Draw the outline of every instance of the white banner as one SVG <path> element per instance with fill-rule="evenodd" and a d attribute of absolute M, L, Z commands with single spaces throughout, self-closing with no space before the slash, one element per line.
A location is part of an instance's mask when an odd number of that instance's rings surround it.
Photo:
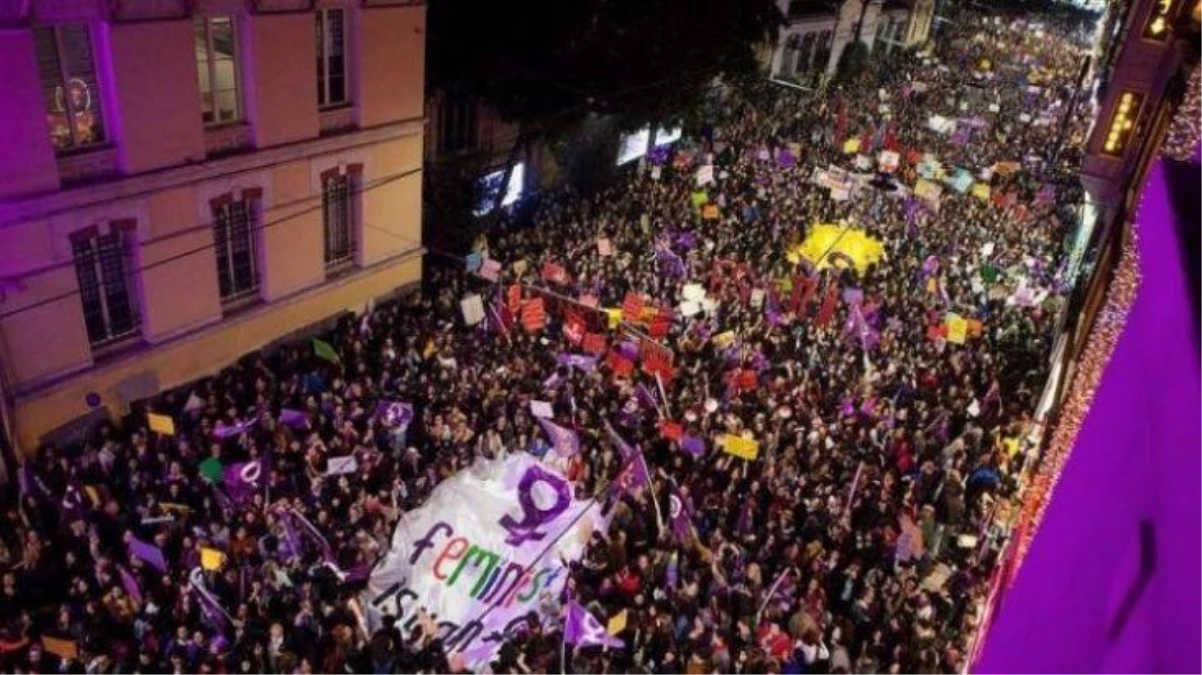
<path fill-rule="evenodd" d="M 534 612 L 544 619 L 550 600 L 559 596 L 569 573 L 565 565 L 580 558 L 594 529 L 602 522 L 599 507 L 592 501 L 575 500 L 570 482 L 531 456 L 522 452 L 497 460 L 481 460 L 435 487 L 424 507 L 404 514 L 393 533 L 391 547 L 372 572 L 363 599 L 370 631 L 380 627 L 383 616 L 393 614 L 406 636 L 417 624 L 421 608 L 435 618 L 448 652 L 461 652 L 472 670 L 484 665 L 502 644 Z"/>

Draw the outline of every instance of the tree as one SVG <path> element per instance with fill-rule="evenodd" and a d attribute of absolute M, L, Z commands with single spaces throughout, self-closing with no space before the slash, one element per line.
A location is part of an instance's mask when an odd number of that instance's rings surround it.
<path fill-rule="evenodd" d="M 511 165 L 518 149 L 540 137 L 575 126 L 589 113 L 618 114 L 623 128 L 636 128 L 672 117 L 699 98 L 717 75 L 736 76 L 756 71 L 756 46 L 774 39 L 783 20 L 774 0 L 521 0 L 505 3 L 470 0 L 435 0 L 429 5 L 427 26 L 428 80 L 431 86 L 475 96 L 495 108 L 503 118 L 519 125 Z"/>

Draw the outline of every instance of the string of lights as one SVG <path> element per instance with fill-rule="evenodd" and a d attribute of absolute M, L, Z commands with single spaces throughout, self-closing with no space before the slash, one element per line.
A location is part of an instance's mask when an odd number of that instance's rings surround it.
<path fill-rule="evenodd" d="M 1169 127 L 1162 149 L 1164 155 L 1175 160 L 1187 161 L 1194 156 L 1202 135 L 1202 66 L 1196 66 L 1190 76 L 1185 95 Z"/>

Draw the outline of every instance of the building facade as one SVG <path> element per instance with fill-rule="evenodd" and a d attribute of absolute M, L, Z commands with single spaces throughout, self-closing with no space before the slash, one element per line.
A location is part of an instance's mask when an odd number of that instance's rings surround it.
<path fill-rule="evenodd" d="M 425 6 L 407 0 L 29 0 L 0 3 L 0 58 L 8 85 L 0 107 L 0 306 L 0 381 L 20 450 L 30 451 L 47 432 L 101 409 L 119 413 L 129 402 L 215 372 L 246 353 L 420 279 Z"/>
<path fill-rule="evenodd" d="M 816 87 L 836 73 L 843 51 L 856 40 L 856 35 L 873 52 L 889 53 L 924 43 L 930 38 L 935 0 L 779 0 L 779 7 L 786 20 L 767 62 L 771 78 L 791 81 L 804 86 Z"/>

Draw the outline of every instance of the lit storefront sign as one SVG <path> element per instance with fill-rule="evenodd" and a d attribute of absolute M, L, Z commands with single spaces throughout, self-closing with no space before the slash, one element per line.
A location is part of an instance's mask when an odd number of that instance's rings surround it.
<path fill-rule="evenodd" d="M 1143 34 L 1144 39 L 1164 42 L 1168 38 L 1170 31 L 1170 19 L 1173 0 L 1156 0 L 1151 9 Z"/>
<path fill-rule="evenodd" d="M 1102 149 L 1103 154 L 1117 157 L 1123 155 L 1129 144 L 1140 112 L 1143 100 L 1143 94 L 1126 90 L 1121 96 L 1112 117 Z"/>

